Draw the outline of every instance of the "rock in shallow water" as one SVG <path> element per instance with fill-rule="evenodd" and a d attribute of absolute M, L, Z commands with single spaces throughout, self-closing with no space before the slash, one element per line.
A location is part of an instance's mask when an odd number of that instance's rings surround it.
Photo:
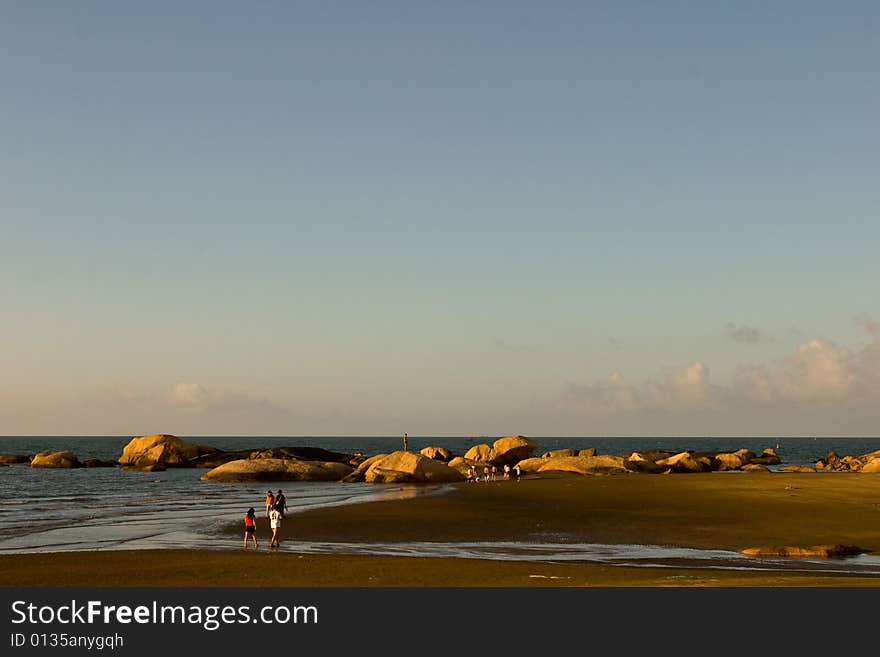
<path fill-rule="evenodd" d="M 306 461 L 291 459 L 258 458 L 256 459 L 242 459 L 226 463 L 205 473 L 200 479 L 228 482 L 265 481 L 340 481 L 354 470 L 346 464 L 334 462 Z"/>

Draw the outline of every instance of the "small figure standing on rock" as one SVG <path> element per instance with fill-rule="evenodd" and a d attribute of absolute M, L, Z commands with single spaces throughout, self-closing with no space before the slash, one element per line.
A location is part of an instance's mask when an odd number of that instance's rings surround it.
<path fill-rule="evenodd" d="M 258 542 L 256 536 L 256 517 L 254 508 L 249 508 L 249 509 L 244 517 L 245 528 L 244 529 L 244 550 L 248 549 L 248 538 L 250 537 L 253 541 L 254 549 L 258 549 Z"/>
<path fill-rule="evenodd" d="M 406 432 L 403 437 L 403 449 L 404 451 L 408 451 L 408 436 Z"/>

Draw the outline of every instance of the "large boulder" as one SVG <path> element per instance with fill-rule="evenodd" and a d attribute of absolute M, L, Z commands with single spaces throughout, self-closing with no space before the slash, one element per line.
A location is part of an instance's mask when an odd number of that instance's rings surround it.
<path fill-rule="evenodd" d="M 633 452 L 629 457 L 624 459 L 624 466 L 628 471 L 640 473 L 655 474 L 665 472 L 667 468 L 659 465 L 655 462 L 647 459 L 639 452 Z"/>
<path fill-rule="evenodd" d="M 589 457 L 596 456 L 597 452 L 596 448 L 592 447 L 591 448 L 587 448 L 579 450 L 577 454 L 579 456 L 585 456 Z"/>
<path fill-rule="evenodd" d="M 479 444 L 473 446 L 464 454 L 464 458 L 469 461 L 476 463 L 487 463 L 493 448 L 487 444 Z"/>
<path fill-rule="evenodd" d="M 542 455 L 543 458 L 554 458 L 565 457 L 580 456 L 579 451 L 574 449 L 559 449 L 557 450 L 552 450 Z"/>
<path fill-rule="evenodd" d="M 741 454 L 737 453 L 717 453 L 712 458 L 712 470 L 717 471 L 724 471 L 737 470 L 741 469 L 746 462 L 743 459 Z"/>
<path fill-rule="evenodd" d="M 307 461 L 292 459 L 282 459 L 263 458 L 259 459 L 243 459 L 229 462 L 207 472 L 200 478 L 203 480 L 229 482 L 270 481 L 339 481 L 352 472 L 352 468 L 348 465 L 336 462 Z"/>
<path fill-rule="evenodd" d="M 861 469 L 860 472 L 868 474 L 875 473 L 880 473 L 880 456 L 869 459 Z"/>
<path fill-rule="evenodd" d="M 615 474 L 627 472 L 624 458 L 620 456 L 606 455 L 589 457 L 563 457 L 546 459 L 544 463 L 538 468 L 537 472 L 569 472 L 588 475 L 605 474 Z"/>
<path fill-rule="evenodd" d="M 742 471 L 748 473 L 769 473 L 771 472 L 767 466 L 760 464 L 754 463 L 750 463 L 743 466 Z"/>
<path fill-rule="evenodd" d="M 343 478 L 342 481 L 347 483 L 364 482 L 365 480 L 365 474 L 367 470 L 371 465 L 387 456 L 387 454 L 383 453 L 368 458 L 360 463 L 353 472 Z"/>
<path fill-rule="evenodd" d="M 122 455 L 118 460 L 121 465 L 141 469 L 151 465 L 172 466 L 189 466 L 197 459 L 203 455 L 219 452 L 215 448 L 188 443 L 173 435 L 160 434 L 148 436 L 135 437 L 124 447 Z"/>
<path fill-rule="evenodd" d="M 453 459 L 453 453 L 448 449 L 444 447 L 428 446 L 420 450 L 420 453 L 428 458 L 447 463 Z"/>
<path fill-rule="evenodd" d="M 460 472 L 466 476 L 471 466 L 474 465 L 462 457 L 458 456 L 451 459 L 447 464 L 447 466 L 456 470 Z"/>
<path fill-rule="evenodd" d="M 537 447 L 537 443 L 524 436 L 517 435 L 504 437 L 495 441 L 492 447 L 488 460 L 491 464 L 502 466 L 506 464 L 512 466 L 522 460 L 533 456 Z"/>
<path fill-rule="evenodd" d="M 461 472 L 442 463 L 418 454 L 406 451 L 396 451 L 371 464 L 365 474 L 365 481 L 369 483 L 420 483 L 424 482 L 437 483 L 464 481 L 466 476 Z"/>
<path fill-rule="evenodd" d="M 544 457 L 531 457 L 518 462 L 521 471 L 525 473 L 533 473 L 538 471 L 549 459 Z"/>
<path fill-rule="evenodd" d="M 45 451 L 39 453 L 34 456 L 30 464 L 31 468 L 74 468 L 83 467 L 75 454 L 69 451 Z"/>

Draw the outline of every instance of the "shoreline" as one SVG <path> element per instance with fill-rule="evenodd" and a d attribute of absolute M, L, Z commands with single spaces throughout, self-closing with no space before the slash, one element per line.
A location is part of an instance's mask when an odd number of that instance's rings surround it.
<path fill-rule="evenodd" d="M 693 568 L 672 563 L 654 567 L 553 560 L 508 561 L 437 556 L 392 556 L 357 554 L 357 544 L 382 543 L 496 541 L 651 545 L 734 551 L 756 546 L 841 544 L 856 545 L 872 556 L 880 553 L 880 476 L 853 474 L 683 474 L 679 475 L 541 476 L 506 481 L 453 484 L 439 494 L 314 509 L 288 515 L 282 529 L 282 551 L 268 553 L 268 528 L 258 527 L 261 551 L 242 551 L 240 529 L 231 525 L 217 532 L 218 550 L 131 550 L 14 554 L 0 555 L 0 586 L 487 586 L 880 586 L 880 575 L 823 572 L 730 570 L 709 567 Z M 297 542 L 354 543 L 354 554 L 297 553 Z M 283 562 L 283 568 L 267 567 L 263 557 Z"/>

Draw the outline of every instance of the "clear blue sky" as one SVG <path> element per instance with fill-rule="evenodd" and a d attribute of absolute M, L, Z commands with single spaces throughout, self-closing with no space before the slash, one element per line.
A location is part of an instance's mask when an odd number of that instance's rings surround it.
<path fill-rule="evenodd" d="M 0 36 L 0 434 L 361 435 L 860 435 L 880 435 L 880 129 L 880 5 L 872 2 L 346 2 L 156 2 L 12 2 L 5 5 Z"/>

